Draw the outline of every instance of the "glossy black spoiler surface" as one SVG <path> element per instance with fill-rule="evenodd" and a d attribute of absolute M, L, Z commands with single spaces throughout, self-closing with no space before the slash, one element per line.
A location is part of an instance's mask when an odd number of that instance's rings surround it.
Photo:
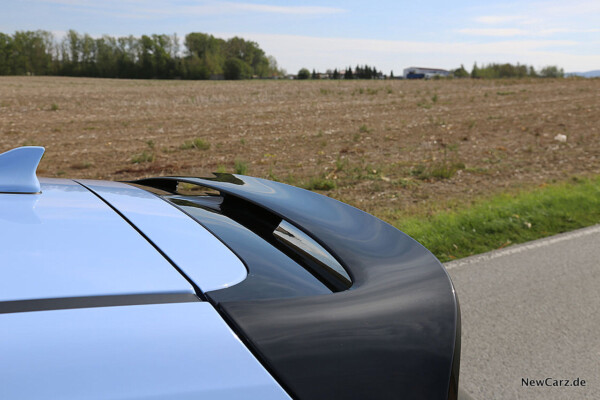
<path fill-rule="evenodd" d="M 244 336 L 254 352 L 294 398 L 306 399 L 456 399 L 460 350 L 460 313 L 452 284 L 443 266 L 428 250 L 408 236 L 390 225 L 358 209 L 325 196 L 287 185 L 262 179 L 228 174 L 216 174 L 216 178 L 188 178 L 182 177 L 152 178 L 132 182 L 175 193 L 179 181 L 218 190 L 224 197 L 231 196 L 259 206 L 287 221 L 311 236 L 336 258 L 349 273 L 353 283 L 350 289 L 325 295 L 267 300 L 219 301 L 219 292 L 236 291 L 236 286 L 206 294 L 235 329 Z"/>

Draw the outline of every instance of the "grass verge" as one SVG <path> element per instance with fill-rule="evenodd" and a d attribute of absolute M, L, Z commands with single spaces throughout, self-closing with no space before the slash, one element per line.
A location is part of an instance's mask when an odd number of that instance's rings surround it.
<path fill-rule="evenodd" d="M 509 194 L 503 194 L 479 201 L 461 210 L 439 212 L 430 217 L 408 217 L 396 221 L 394 225 L 417 240 L 430 250 L 443 262 L 496 249 L 600 223 L 600 176 L 593 179 L 573 178 L 571 181 L 546 185 L 535 189 Z"/>

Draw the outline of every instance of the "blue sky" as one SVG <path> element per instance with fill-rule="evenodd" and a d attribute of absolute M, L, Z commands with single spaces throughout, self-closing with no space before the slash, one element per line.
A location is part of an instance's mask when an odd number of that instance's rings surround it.
<path fill-rule="evenodd" d="M 386 73 L 393 69 L 397 75 L 407 66 L 454 68 L 463 63 L 469 71 L 473 63 L 506 62 L 531 64 L 538 68 L 547 65 L 559 65 L 567 71 L 586 71 L 600 68 L 600 0 L 483 1 L 460 0 L 448 1 L 354 1 L 284 1 L 262 0 L 229 1 L 153 0 L 3 0 L 0 18 L 0 32 L 11 33 L 17 30 L 50 30 L 59 36 L 69 29 L 95 36 L 164 33 L 176 33 L 182 37 L 188 32 L 204 32 L 225 38 L 237 35 L 257 42 L 269 54 L 275 56 L 281 66 L 292 73 L 303 67 L 320 70 L 359 64 L 375 65 Z"/>

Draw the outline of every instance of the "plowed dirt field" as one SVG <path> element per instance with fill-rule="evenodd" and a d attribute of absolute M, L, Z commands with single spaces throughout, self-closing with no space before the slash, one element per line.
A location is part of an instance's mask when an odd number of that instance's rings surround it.
<path fill-rule="evenodd" d="M 600 173 L 600 80 L 568 79 L 553 80 L 353 81 L 260 81 L 222 82 L 156 81 L 45 77 L 0 77 L 0 152 L 22 145 L 41 145 L 47 147 L 38 175 L 53 177 L 116 179 L 120 180 L 159 175 L 206 175 L 213 171 L 240 172 L 318 190 L 385 218 L 396 213 L 421 212 L 512 188 L 541 185 L 549 181 Z"/>

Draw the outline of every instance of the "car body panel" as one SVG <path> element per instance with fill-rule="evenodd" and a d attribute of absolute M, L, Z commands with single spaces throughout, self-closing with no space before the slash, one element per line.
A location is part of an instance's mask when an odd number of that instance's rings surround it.
<path fill-rule="evenodd" d="M 460 352 L 460 310 L 454 288 L 443 266 L 429 251 L 398 229 L 362 211 L 322 195 L 276 182 L 239 175 L 215 174 L 215 178 L 148 178 L 134 183 L 171 193 L 165 196 L 123 183 L 42 179 L 39 192 L 29 184 L 14 192 L 0 192 L 0 251 L 3 266 L 0 292 L 0 398 L 29 400 L 38 398 L 131 400 L 214 399 L 375 399 L 457 399 Z M 41 150 L 33 148 L 4 153 L 5 168 L 33 167 Z M 219 194 L 192 196 L 177 191 L 181 182 L 217 190 Z M 28 176 L 15 182 L 5 178 L 6 190 L 31 181 Z"/>
<path fill-rule="evenodd" d="M 35 146 L 23 146 L 25 147 L 16 148 L 0 154 L 0 193 L 40 193 L 40 184 L 36 174 L 36 170 L 45 150 L 43 147 Z"/>
<path fill-rule="evenodd" d="M 198 185 L 219 191 L 223 200 L 218 210 L 226 216 L 235 214 L 226 211 L 234 207 L 243 210 L 258 206 L 263 210 L 286 221 L 313 238 L 347 270 L 352 280 L 352 285 L 348 290 L 322 295 L 261 299 L 256 297 L 254 288 L 262 284 L 253 273 L 253 267 L 249 262 L 250 276 L 243 284 L 205 294 L 231 323 L 235 330 L 246 338 L 255 353 L 293 396 L 305 399 L 384 399 L 395 398 L 418 399 L 441 399 L 455 398 L 460 348 L 460 313 L 454 289 L 446 270 L 431 253 L 416 241 L 392 226 L 360 210 L 325 196 L 280 183 L 240 175 L 216 174 L 216 178 L 187 178 L 183 177 L 151 178 L 135 182 L 174 193 L 179 182 Z M 203 221 L 202 213 L 193 214 L 191 209 L 190 214 Z M 279 223 L 276 217 L 271 232 Z M 195 203 L 190 195 L 189 208 Z"/>
<path fill-rule="evenodd" d="M 243 281 L 247 275 L 247 269 L 239 258 L 217 238 L 191 218 L 175 207 L 151 193 L 131 185 L 115 182 L 84 180 L 77 180 L 83 185 L 94 192 L 118 211 L 148 238 L 204 292 L 228 287 Z"/>
<path fill-rule="evenodd" d="M 242 399 L 281 400 L 290 398 L 239 340 L 209 303 L 196 301 L 191 303 L 142 305 L 0 314 L 0 398 L 13 400 L 28 399 L 101 400 L 146 399 L 182 400 L 191 399 Z"/>
<path fill-rule="evenodd" d="M 2 278 L 0 282 L 0 301 L 8 301 L 89 296 L 126 295 L 154 293 L 194 293 L 193 288 L 154 247 L 114 211 L 92 193 L 77 183 L 67 180 L 41 179 L 41 194 L 0 194 L 0 252 L 2 259 Z"/>

